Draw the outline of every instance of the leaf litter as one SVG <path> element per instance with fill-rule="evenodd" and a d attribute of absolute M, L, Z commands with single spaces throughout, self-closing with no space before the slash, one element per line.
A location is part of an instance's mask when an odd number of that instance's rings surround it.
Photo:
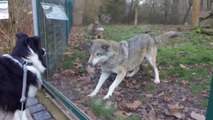
<path fill-rule="evenodd" d="M 131 116 L 133 113 L 139 116 L 141 120 L 175 120 L 179 119 L 186 120 L 201 120 L 205 119 L 206 110 L 193 102 L 196 97 L 189 92 L 188 89 L 189 81 L 185 80 L 181 81 L 181 86 L 177 87 L 177 81 L 175 76 L 173 76 L 173 80 L 162 80 L 168 82 L 163 82 L 159 85 L 155 85 L 149 76 L 142 71 L 139 71 L 135 77 L 131 78 L 125 78 L 123 82 L 117 87 L 112 97 L 105 102 L 112 104 L 116 110 L 115 115 L 119 115 L 125 117 Z M 84 67 L 83 63 L 79 63 L 80 59 L 75 61 L 75 65 L 74 69 L 62 70 L 64 69 L 59 69 L 59 71 L 53 75 L 51 82 L 55 87 L 76 104 L 80 108 L 94 120 L 100 120 L 91 110 L 89 101 L 93 100 L 86 96 L 93 91 L 98 81 L 100 73 L 100 68 L 96 68 L 89 66 L 86 67 L 87 73 L 79 73 L 79 68 Z M 81 40 L 84 39 L 83 28 L 73 27 L 71 38 L 69 42 L 69 47 L 67 51 L 64 55 L 67 56 L 71 56 L 75 45 Z M 107 91 L 115 76 L 109 78 L 103 86 L 98 94 L 94 99 L 99 98 L 103 98 Z M 208 97 L 208 91 L 203 91 L 202 94 L 204 98 Z M 188 67 L 180 63 L 181 68 L 188 69 Z M 155 88 L 145 88 L 150 85 Z M 81 49 L 84 50 L 84 48 Z"/>

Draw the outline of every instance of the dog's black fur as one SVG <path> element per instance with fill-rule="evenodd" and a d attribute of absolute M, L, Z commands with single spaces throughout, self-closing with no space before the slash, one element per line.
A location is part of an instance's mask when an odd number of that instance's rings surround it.
<path fill-rule="evenodd" d="M 27 57 L 31 55 L 30 47 L 33 51 L 33 52 L 37 54 L 39 59 L 43 65 L 42 54 L 43 56 L 45 52 L 41 47 L 41 42 L 40 38 L 35 36 L 33 37 L 29 37 L 24 33 L 19 33 L 15 35 L 17 36 L 16 44 L 9 57 L 4 56 L 0 57 L 0 108 L 2 111 L 14 113 L 16 110 L 20 110 L 21 108 L 21 104 L 20 100 L 22 92 L 23 76 L 23 64 L 27 64 L 27 62 L 23 59 L 27 59 Z M 38 81 L 36 74 L 29 70 L 27 72 L 27 84 L 26 91 L 25 95 L 27 96 L 28 94 L 30 84 L 31 85 L 38 87 L 40 83 Z"/>

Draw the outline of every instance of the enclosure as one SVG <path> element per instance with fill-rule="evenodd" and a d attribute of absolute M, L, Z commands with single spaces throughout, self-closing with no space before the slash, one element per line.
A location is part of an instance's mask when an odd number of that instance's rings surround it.
<path fill-rule="evenodd" d="M 192 0 L 113 0 L 95 0 L 92 2 L 89 0 L 33 0 L 34 4 L 29 0 L 11 0 L 9 3 L 9 19 L 0 21 L 0 50 L 0 54 L 9 53 L 14 43 L 14 36 L 16 32 L 23 31 L 31 35 L 36 34 L 42 38 L 43 42 L 43 47 L 47 50 L 47 54 L 44 58 L 47 66 L 47 70 L 44 76 L 44 88 L 48 93 L 65 107 L 67 111 L 81 120 L 87 119 L 96 120 L 164 120 L 189 119 L 197 119 L 201 120 L 205 118 L 207 112 L 208 100 L 210 93 L 210 85 L 212 77 L 213 65 L 213 29 L 213 2 L 210 0 L 197 0 L 196 2 Z M 110 98 L 106 100 L 102 100 L 116 76 L 116 74 L 111 75 L 94 98 L 87 96 L 96 88 L 101 71 L 100 66 L 93 67 L 88 69 L 87 63 L 90 57 L 89 50 L 89 43 L 91 36 L 91 28 L 96 22 L 105 29 L 101 34 L 105 40 L 112 40 L 118 42 L 126 40 L 136 35 L 141 34 L 160 35 L 165 32 L 172 31 L 182 32 L 183 34 L 164 43 L 158 45 L 157 64 L 159 71 L 161 83 L 156 85 L 153 81 L 154 77 L 154 71 L 145 59 L 140 66 L 140 71 L 133 77 L 125 77 L 124 79 L 115 90 Z"/>

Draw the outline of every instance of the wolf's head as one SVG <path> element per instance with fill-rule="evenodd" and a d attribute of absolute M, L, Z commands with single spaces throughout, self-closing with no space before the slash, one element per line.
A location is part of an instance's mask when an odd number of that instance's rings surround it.
<path fill-rule="evenodd" d="M 46 54 L 45 49 L 41 47 L 41 40 L 38 36 L 28 37 L 28 35 L 24 33 L 17 33 L 16 35 L 17 41 L 16 39 L 16 44 L 13 50 L 12 51 L 11 55 L 17 58 L 21 58 L 25 60 L 33 63 L 33 67 L 34 65 L 40 72 L 44 72 L 45 68 L 44 62 L 42 57 Z"/>
<path fill-rule="evenodd" d="M 105 40 L 99 39 L 95 39 L 97 40 L 92 40 L 90 48 L 90 57 L 88 63 L 94 65 L 98 64 L 102 64 L 104 62 L 108 60 L 111 54 L 111 49 L 112 51 L 110 44 L 110 42 Z"/>

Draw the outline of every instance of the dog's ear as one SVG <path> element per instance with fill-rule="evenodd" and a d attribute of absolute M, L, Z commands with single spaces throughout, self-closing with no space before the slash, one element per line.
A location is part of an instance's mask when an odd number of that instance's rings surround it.
<path fill-rule="evenodd" d="M 17 43 L 23 43 L 27 44 L 28 36 L 28 35 L 22 32 L 20 32 L 16 34 L 16 39 L 17 37 L 16 41 L 17 39 Z"/>
<path fill-rule="evenodd" d="M 101 49 L 107 50 L 109 50 L 107 49 L 111 46 L 107 44 L 105 44 L 101 46 L 103 48 Z"/>
<path fill-rule="evenodd" d="M 22 32 L 20 32 L 16 34 L 17 41 L 18 40 L 27 39 L 28 37 L 28 35 Z"/>

